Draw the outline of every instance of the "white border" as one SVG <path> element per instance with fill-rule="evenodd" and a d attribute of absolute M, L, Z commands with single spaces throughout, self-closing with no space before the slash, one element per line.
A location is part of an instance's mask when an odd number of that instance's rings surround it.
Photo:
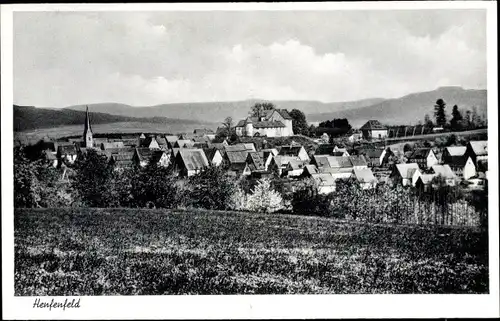
<path fill-rule="evenodd" d="M 489 158 L 494 161 L 489 163 L 490 205 L 490 232 L 489 237 L 490 251 L 490 295 L 317 295 L 181 296 L 97 297 L 81 297 L 81 309 L 68 309 L 64 312 L 58 310 L 32 309 L 34 297 L 14 297 L 13 266 L 13 161 L 12 157 L 13 143 L 12 105 L 13 100 L 12 39 L 12 20 L 14 11 L 138 11 L 163 10 L 167 11 L 246 10 L 376 10 L 399 9 L 403 10 L 420 9 L 487 9 L 488 114 L 490 146 L 498 146 L 498 134 L 497 13 L 497 2 L 452 1 L 448 2 L 378 2 L 306 3 L 261 3 L 163 4 L 59 4 L 1 5 L 1 67 L 2 191 L 2 310 L 4 319 L 131 319 L 140 318 L 153 319 L 164 318 L 173 319 L 196 318 L 208 319 L 223 318 L 269 318 L 388 318 L 401 317 L 412 318 L 499 317 L 499 312 L 498 225 L 498 149 L 490 147 Z"/>

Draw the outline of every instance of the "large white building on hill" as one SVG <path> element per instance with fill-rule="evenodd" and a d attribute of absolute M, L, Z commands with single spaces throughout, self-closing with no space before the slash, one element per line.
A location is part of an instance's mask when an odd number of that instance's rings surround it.
<path fill-rule="evenodd" d="M 292 118 L 286 110 L 278 109 L 274 109 L 270 110 L 266 110 L 262 116 L 258 117 L 248 117 L 245 119 L 239 121 L 235 127 L 236 133 L 239 136 L 243 136 L 252 137 L 256 136 L 277 137 L 291 136 L 294 135 L 292 125 Z"/>

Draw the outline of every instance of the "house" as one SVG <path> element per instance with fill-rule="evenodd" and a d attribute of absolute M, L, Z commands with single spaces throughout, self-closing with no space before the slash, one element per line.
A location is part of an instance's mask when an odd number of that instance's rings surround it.
<path fill-rule="evenodd" d="M 286 174 L 287 167 L 290 161 L 302 161 L 296 156 L 288 156 L 278 155 L 273 157 L 269 165 L 268 170 L 278 174 L 280 176 L 281 176 Z"/>
<path fill-rule="evenodd" d="M 383 139 L 387 137 L 388 137 L 388 128 L 380 123 L 378 120 L 368 120 L 360 129 L 361 132 L 364 139 Z"/>
<path fill-rule="evenodd" d="M 394 156 L 394 154 L 388 146 L 387 148 L 383 149 L 377 149 L 373 148 L 367 149 L 362 149 L 357 152 L 361 155 L 364 155 L 365 159 L 366 160 L 369 167 L 381 167 L 386 166 L 389 162 L 390 158 Z"/>
<path fill-rule="evenodd" d="M 377 184 L 377 180 L 370 169 L 368 168 L 354 168 L 354 176 L 357 181 L 360 185 L 362 189 L 366 190 L 367 189 L 374 189 Z"/>
<path fill-rule="evenodd" d="M 487 160 L 488 156 L 488 150 L 487 141 L 471 141 L 466 145 L 466 150 L 464 154 L 465 158 L 467 159 L 470 157 L 475 165 L 477 165 L 477 161 L 480 160 Z"/>
<path fill-rule="evenodd" d="M 298 157 L 301 161 L 305 161 L 309 162 L 310 160 L 309 156 L 307 152 L 303 146 L 299 145 L 290 145 L 288 146 L 282 146 L 280 150 L 278 155 L 285 156 L 291 156 Z"/>
<path fill-rule="evenodd" d="M 335 179 L 330 174 L 326 173 L 320 173 L 316 174 L 312 174 L 311 176 L 313 179 L 317 188 L 319 194 L 327 194 L 331 193 L 335 191 Z"/>
<path fill-rule="evenodd" d="M 478 167 L 471 156 L 469 156 L 466 161 L 462 172 L 462 175 L 465 180 L 469 180 L 471 178 L 476 176 L 480 171 L 478 171 Z M 478 162 L 481 163 L 485 164 L 484 163 L 484 160 L 482 160 Z"/>
<path fill-rule="evenodd" d="M 115 166 L 115 168 L 128 168 L 132 167 L 137 164 L 134 162 L 135 148 L 123 148 L 121 149 L 112 151 L 112 153 L 110 150 L 102 151 L 106 154 L 109 155 L 109 162 L 110 164 Z"/>
<path fill-rule="evenodd" d="M 239 121 L 235 127 L 235 131 L 238 136 L 244 136 L 251 137 L 255 136 L 278 137 L 293 136 L 292 122 L 292 118 L 286 110 L 280 109 L 265 110 L 259 117 L 248 117 L 245 119 Z"/>
<path fill-rule="evenodd" d="M 346 148 L 340 148 L 337 146 L 335 146 L 333 150 L 333 155 L 331 156 L 350 156 Z"/>
<path fill-rule="evenodd" d="M 115 148 L 124 148 L 125 146 L 123 142 L 121 141 L 116 141 L 114 142 L 104 142 L 100 144 L 101 151 L 102 150 L 103 150 Z"/>
<path fill-rule="evenodd" d="M 322 155 L 314 155 L 313 159 L 311 164 L 316 166 L 320 174 L 321 173 L 327 173 L 331 174 L 334 179 L 347 179 L 352 176 L 354 167 L 349 157 L 330 156 Z"/>
<path fill-rule="evenodd" d="M 155 136 L 150 136 L 143 139 L 142 140 L 140 146 L 140 147 L 144 147 L 152 149 L 160 149 L 160 147 L 157 141 Z"/>
<path fill-rule="evenodd" d="M 467 160 L 465 157 L 465 153 L 467 148 L 464 146 L 450 146 L 445 148 L 442 154 L 441 161 L 444 165 L 445 164 L 449 165 L 452 170 L 458 175 L 462 175 L 465 164 Z"/>
<path fill-rule="evenodd" d="M 426 192 L 430 190 L 432 186 L 432 183 L 434 179 L 437 175 L 435 174 L 424 174 L 420 175 L 415 183 L 415 186 L 418 190 Z"/>
<path fill-rule="evenodd" d="M 244 171 L 243 170 L 243 175 L 250 175 L 253 173 L 258 172 L 262 172 L 266 171 L 266 169 L 264 161 L 261 157 L 260 153 L 258 152 L 248 152 L 246 161 L 246 165 Z"/>
<path fill-rule="evenodd" d="M 411 184 L 412 186 L 416 186 L 416 183 L 419 177 L 424 174 L 420 169 L 416 169 L 412 168 L 408 170 L 408 176 L 411 177 Z"/>
<path fill-rule="evenodd" d="M 191 176 L 195 175 L 199 173 L 210 166 L 205 154 L 202 149 L 180 149 L 177 154 L 175 161 L 176 166 L 179 172 L 179 176 Z"/>
<path fill-rule="evenodd" d="M 351 162 L 352 166 L 355 170 L 357 168 L 359 169 L 368 168 L 368 164 L 364 156 L 362 155 L 358 155 L 354 156 L 348 156 L 347 159 Z"/>
<path fill-rule="evenodd" d="M 136 138 L 130 138 L 124 139 L 126 138 L 120 138 L 122 139 L 112 140 L 108 140 L 111 142 L 120 141 L 123 143 L 124 147 L 135 147 L 139 146 L 139 140 Z"/>
<path fill-rule="evenodd" d="M 205 148 L 203 150 L 210 164 L 214 166 L 220 166 L 223 160 L 223 158 L 222 154 L 218 149 L 214 148 Z"/>
<path fill-rule="evenodd" d="M 272 151 L 266 150 L 262 150 L 259 152 L 260 156 L 264 162 L 265 171 L 266 170 L 268 170 L 268 168 L 274 156 L 275 156 Z"/>
<path fill-rule="evenodd" d="M 256 151 L 255 146 L 253 143 L 242 143 L 238 144 L 225 146 L 225 150 L 226 152 L 237 151 L 247 151 L 247 152 L 251 151 L 255 152 Z"/>
<path fill-rule="evenodd" d="M 226 151 L 225 155 L 224 156 L 224 163 L 226 163 L 228 167 L 228 170 L 234 174 L 242 174 L 243 170 L 245 169 L 246 165 L 247 158 L 249 151 L 245 150 L 236 150 L 232 151 Z"/>
<path fill-rule="evenodd" d="M 445 164 L 446 165 L 433 165 L 431 168 L 435 175 L 442 177 L 445 181 L 447 186 L 454 186 L 458 183 L 458 178 L 451 168 L 450 166 Z"/>
<path fill-rule="evenodd" d="M 390 179 L 395 183 L 398 183 L 404 185 L 402 186 L 407 186 L 412 184 L 413 175 L 415 171 L 419 170 L 419 165 L 415 163 L 407 163 L 405 164 L 397 164 L 394 166 L 392 171 L 390 175 Z"/>
<path fill-rule="evenodd" d="M 304 169 L 304 168 L 306 164 L 305 162 L 299 159 L 291 159 L 293 160 L 289 160 L 283 171 L 284 175 L 288 176 L 289 177 L 298 177 L 303 175 Z"/>
<path fill-rule="evenodd" d="M 191 148 L 198 149 L 205 149 L 209 148 L 209 144 L 208 143 L 200 142 L 193 142 L 192 146 L 191 147 Z"/>
<path fill-rule="evenodd" d="M 178 139 L 174 144 L 174 148 L 187 148 L 192 149 L 194 146 L 194 141 L 187 139 Z"/>
<path fill-rule="evenodd" d="M 318 168 L 314 165 L 310 164 L 306 164 L 304 167 L 304 170 L 302 175 L 305 177 L 312 177 L 313 174 L 317 174 L 319 173 Z"/>
<path fill-rule="evenodd" d="M 168 149 L 168 145 L 166 140 L 165 137 L 163 137 L 159 135 L 158 134 L 155 138 L 158 144 L 160 149 L 164 150 Z"/>
<path fill-rule="evenodd" d="M 146 166 L 151 162 L 155 163 L 159 166 L 166 167 L 170 165 L 170 160 L 171 154 L 166 152 L 162 150 L 154 150 L 147 148 L 136 148 L 135 150 L 134 161 L 138 166 L 142 167 Z"/>
<path fill-rule="evenodd" d="M 167 143 L 168 148 L 170 149 L 174 148 L 175 143 L 179 140 L 178 136 L 172 135 L 167 135 L 166 134 L 165 139 Z"/>
<path fill-rule="evenodd" d="M 361 132 L 356 132 L 354 133 L 349 136 L 348 137 L 348 141 L 352 143 L 357 142 L 361 140 L 362 140 L 363 137 Z"/>
<path fill-rule="evenodd" d="M 49 150 L 47 149 L 43 151 L 43 156 L 45 161 L 52 167 L 56 168 L 58 164 L 58 159 L 56 155 Z"/>
<path fill-rule="evenodd" d="M 273 157 L 278 155 L 279 153 L 279 151 L 275 148 L 266 148 L 268 149 L 263 149 L 260 151 L 267 152 L 271 153 Z"/>
<path fill-rule="evenodd" d="M 59 164 L 64 163 L 66 163 L 73 164 L 77 158 L 78 154 L 76 147 L 77 146 L 71 145 L 61 145 L 63 146 L 58 146 L 57 157 L 58 161 L 59 159 Z"/>
<path fill-rule="evenodd" d="M 434 152 L 431 148 L 416 148 L 408 158 L 408 163 L 414 163 L 418 164 L 421 168 L 425 169 L 426 168 L 430 168 L 434 165 L 437 165 L 439 162 Z"/>

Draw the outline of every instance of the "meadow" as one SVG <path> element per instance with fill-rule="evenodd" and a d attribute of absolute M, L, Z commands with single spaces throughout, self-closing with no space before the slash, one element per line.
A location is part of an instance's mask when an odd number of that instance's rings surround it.
<path fill-rule="evenodd" d="M 63 209 L 15 209 L 15 296 L 63 295 L 151 295 L 174 294 L 300 294 L 409 293 L 488 293 L 488 254 L 487 233 L 475 227 L 447 227 L 352 223 L 325 218 L 275 214 L 263 214 L 198 210 L 168 210 L 67 208 Z"/>

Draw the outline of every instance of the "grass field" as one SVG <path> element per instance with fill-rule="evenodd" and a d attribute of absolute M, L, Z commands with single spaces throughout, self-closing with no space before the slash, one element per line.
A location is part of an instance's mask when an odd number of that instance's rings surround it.
<path fill-rule="evenodd" d="M 231 212 L 111 209 L 15 209 L 15 295 L 123 295 L 194 294 L 357 293 L 488 293 L 487 235 L 474 228 L 447 228 L 379 225 L 341 222 L 328 219 L 274 214 L 255 214 Z"/>

